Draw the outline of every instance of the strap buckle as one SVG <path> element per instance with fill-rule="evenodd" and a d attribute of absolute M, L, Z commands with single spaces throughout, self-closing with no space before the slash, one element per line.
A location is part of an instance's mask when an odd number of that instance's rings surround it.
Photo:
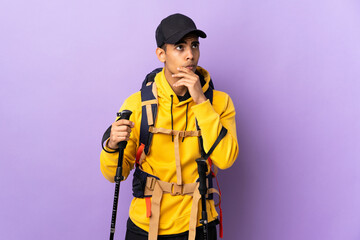
<path fill-rule="evenodd" d="M 154 190 L 156 179 L 152 177 L 147 177 L 146 186 L 148 188 L 152 191 Z"/>
<path fill-rule="evenodd" d="M 171 188 L 170 193 L 172 196 L 183 195 L 183 189 L 182 185 L 178 185 L 177 183 L 172 182 L 171 184 Z"/>

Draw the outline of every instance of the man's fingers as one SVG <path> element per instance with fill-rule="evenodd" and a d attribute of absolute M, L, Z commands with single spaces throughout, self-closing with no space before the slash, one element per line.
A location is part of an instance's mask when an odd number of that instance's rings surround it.
<path fill-rule="evenodd" d="M 132 131 L 130 127 L 126 125 L 119 126 L 113 125 L 112 127 L 112 131 L 117 132 L 126 132 L 130 133 Z"/>
<path fill-rule="evenodd" d="M 190 87 L 193 82 L 189 80 L 185 79 L 180 79 L 182 80 L 179 80 L 175 83 L 173 84 L 175 87 L 182 86 Z"/>
<path fill-rule="evenodd" d="M 110 138 L 110 140 L 108 146 L 113 149 L 116 149 L 118 144 L 122 141 L 129 141 L 129 137 L 114 137 Z"/>
<path fill-rule="evenodd" d="M 128 141 L 130 137 L 130 133 L 128 132 L 112 132 L 110 136 L 110 140 L 112 143 L 116 143 L 116 144 L 120 142 L 121 141 Z"/>
<path fill-rule="evenodd" d="M 192 80 L 197 80 L 196 76 L 192 75 L 188 73 L 183 73 L 179 72 L 181 73 L 172 74 L 172 77 L 185 78 L 194 79 Z"/>
<path fill-rule="evenodd" d="M 114 125 L 117 126 L 126 125 L 132 128 L 133 126 L 134 128 L 134 122 L 133 122 L 129 120 L 124 119 L 120 119 L 120 120 L 114 122 L 113 125 L 114 127 Z"/>
<path fill-rule="evenodd" d="M 117 138 L 128 137 L 130 136 L 129 132 L 117 132 L 115 134 L 114 132 L 114 136 Z"/>

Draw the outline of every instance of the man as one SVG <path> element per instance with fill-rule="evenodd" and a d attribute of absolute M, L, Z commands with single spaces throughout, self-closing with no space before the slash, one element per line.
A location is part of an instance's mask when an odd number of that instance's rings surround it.
<path fill-rule="evenodd" d="M 162 20 L 156 31 L 156 39 L 157 45 L 156 54 L 158 58 L 164 65 L 163 69 L 156 74 L 152 88 L 156 99 L 146 102 L 141 96 L 141 92 L 137 92 L 126 99 L 120 110 L 126 109 L 133 112 L 129 120 L 121 120 L 113 122 L 110 136 L 100 157 L 102 174 L 113 183 L 117 163 L 118 153 L 111 151 L 117 149 L 119 141 L 129 141 L 124 153 L 123 174 L 126 178 L 134 166 L 136 154 L 141 155 L 139 164 L 134 174 L 134 185 L 135 193 L 143 181 L 139 177 L 146 173 L 146 186 L 140 190 L 145 192 L 135 195 L 130 207 L 127 228 L 126 239 L 191 239 L 202 239 L 203 235 L 200 221 L 201 204 L 198 203 L 199 197 L 197 180 L 199 176 L 195 160 L 201 157 L 202 153 L 212 151 L 210 156 L 212 163 L 221 169 L 230 168 L 238 154 L 238 147 L 235 120 L 235 110 L 231 99 L 227 94 L 213 89 L 209 73 L 198 65 L 200 54 L 199 45 L 199 37 L 206 38 L 206 34 L 197 28 L 194 22 L 188 17 L 181 14 L 173 14 Z M 206 199 L 209 231 L 209 239 L 216 239 L 216 225 L 218 221 L 218 216 L 212 199 Z M 152 137 L 144 151 L 140 139 L 144 133 L 140 131 L 143 113 L 147 122 L 152 122 L 152 126 L 148 127 Z M 157 107 L 156 119 L 152 119 L 151 107 L 147 108 L 147 119 L 142 106 L 154 103 Z M 205 95 L 211 91 L 211 100 Z M 226 128 L 225 136 L 220 137 Z"/>

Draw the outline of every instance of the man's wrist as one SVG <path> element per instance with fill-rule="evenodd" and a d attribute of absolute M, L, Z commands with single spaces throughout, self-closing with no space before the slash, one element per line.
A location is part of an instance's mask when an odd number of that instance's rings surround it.
<path fill-rule="evenodd" d="M 106 142 L 105 146 L 111 150 L 116 150 L 119 148 L 114 148 L 111 146 L 109 146 L 110 139 L 109 138 Z"/>
<path fill-rule="evenodd" d="M 201 96 L 197 99 L 195 100 L 194 98 L 194 102 L 197 104 L 200 104 L 206 101 L 207 99 L 204 94 L 203 96 Z"/>

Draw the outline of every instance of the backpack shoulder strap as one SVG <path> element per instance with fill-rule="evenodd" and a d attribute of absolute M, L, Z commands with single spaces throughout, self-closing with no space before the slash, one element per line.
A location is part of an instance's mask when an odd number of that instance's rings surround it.
<path fill-rule="evenodd" d="M 140 139 L 139 146 L 144 143 L 145 147 L 144 150 L 147 155 L 150 148 L 152 137 L 152 133 L 149 132 L 149 127 L 154 126 L 157 114 L 157 105 L 158 107 L 157 94 L 156 86 L 154 81 L 156 74 L 162 71 L 162 68 L 157 68 L 150 73 L 146 76 L 144 81 L 143 81 L 141 89 L 142 113 L 141 125 L 140 130 Z"/>
<path fill-rule="evenodd" d="M 203 145 L 203 141 L 202 136 L 199 136 L 199 145 L 202 158 L 206 160 L 207 159 L 208 159 L 215 148 L 222 139 L 227 133 L 227 129 L 224 127 L 223 126 L 218 137 L 212 146 L 210 150 L 206 154 Z M 207 99 L 208 98 L 210 101 L 212 105 L 213 99 L 213 94 L 214 86 L 212 81 L 210 78 L 209 87 L 205 93 L 204 93 Z M 196 126 L 199 131 L 200 129 L 200 128 L 197 121 L 196 122 Z"/>

